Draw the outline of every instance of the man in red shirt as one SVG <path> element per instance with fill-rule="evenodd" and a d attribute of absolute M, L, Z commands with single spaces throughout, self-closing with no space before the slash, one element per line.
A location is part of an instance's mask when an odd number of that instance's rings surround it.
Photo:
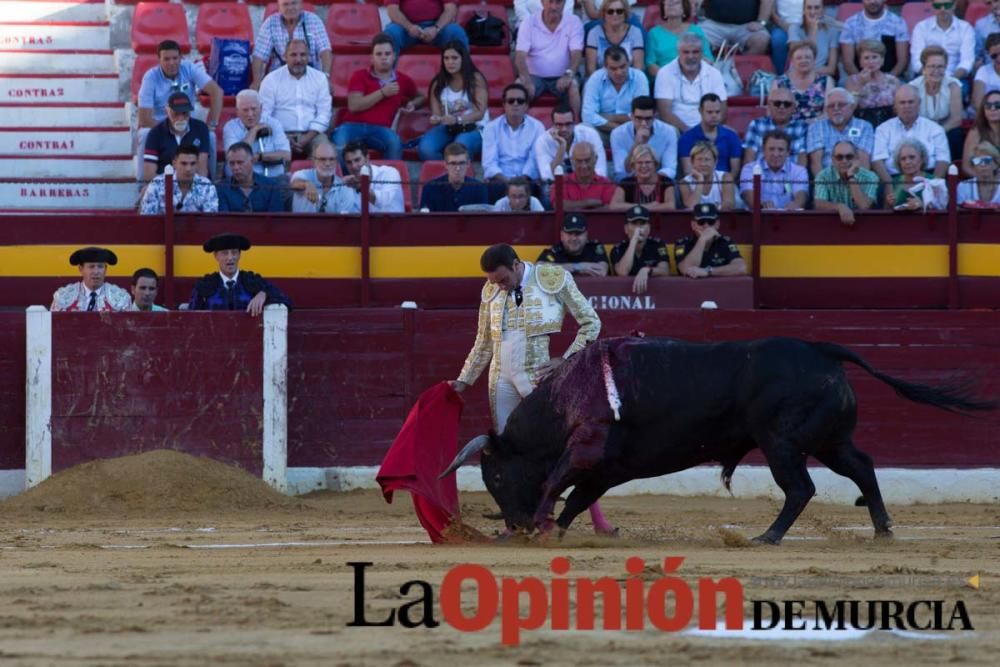
<path fill-rule="evenodd" d="M 441 47 L 453 40 L 461 41 L 468 51 L 468 37 L 464 29 L 454 22 L 457 14 L 457 3 L 453 0 L 389 0 L 385 3 L 390 24 L 385 29 L 393 40 L 397 54 L 415 44 L 432 44 Z"/>
<path fill-rule="evenodd" d="M 615 191 L 615 184 L 608 179 L 597 174 L 595 168 L 597 157 L 592 144 L 585 142 L 577 142 L 570 153 L 574 172 L 565 178 L 563 191 L 564 209 L 569 210 L 575 210 L 603 208 L 608 206 Z"/>
<path fill-rule="evenodd" d="M 391 36 L 383 32 L 375 36 L 372 43 L 371 69 L 357 71 L 352 75 L 348 87 L 347 112 L 340 126 L 335 129 L 331 137 L 339 152 L 343 156 L 343 147 L 352 141 L 361 140 L 370 148 L 381 151 L 384 160 L 402 160 L 402 141 L 391 127 L 394 119 L 400 108 L 409 113 L 423 104 L 424 96 L 418 92 L 413 81 L 407 75 L 394 71 L 396 57 Z"/>

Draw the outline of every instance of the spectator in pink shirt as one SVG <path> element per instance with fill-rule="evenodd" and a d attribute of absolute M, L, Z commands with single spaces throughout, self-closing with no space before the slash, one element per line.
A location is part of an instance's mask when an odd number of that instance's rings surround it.
<path fill-rule="evenodd" d="M 534 99 L 547 92 L 552 93 L 562 102 L 568 102 L 576 118 L 581 116 L 581 97 L 576 75 L 582 57 L 584 32 L 582 22 L 574 14 L 564 15 L 564 7 L 567 0 L 543 0 L 543 10 L 519 24 L 515 57 L 515 64 L 520 82 L 527 88 L 529 99 Z"/>
<path fill-rule="evenodd" d="M 453 40 L 461 41 L 468 49 L 468 37 L 463 28 L 454 22 L 457 14 L 457 3 L 443 0 L 387 0 L 386 7 L 390 23 L 384 30 L 392 39 L 397 54 L 416 44 L 432 44 L 440 47 Z"/>
<path fill-rule="evenodd" d="M 383 32 L 375 36 L 372 43 L 371 69 L 356 71 L 351 77 L 348 87 L 347 111 L 341 124 L 334 131 L 331 138 L 341 155 L 346 144 L 362 139 L 365 145 L 382 152 L 383 159 L 396 160 L 402 159 L 402 141 L 391 125 L 400 108 L 408 112 L 420 107 L 424 99 L 410 78 L 394 69 L 396 57 L 391 36 Z"/>

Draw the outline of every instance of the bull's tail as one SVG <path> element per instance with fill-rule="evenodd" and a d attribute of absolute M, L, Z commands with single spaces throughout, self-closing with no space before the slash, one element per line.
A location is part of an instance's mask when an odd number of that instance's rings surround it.
<path fill-rule="evenodd" d="M 952 412 L 962 414 L 970 412 L 992 410 L 997 408 L 996 401 L 976 399 L 971 391 L 971 386 L 968 382 L 934 386 L 908 382 L 893 377 L 879 371 L 867 363 L 863 358 L 852 351 L 839 345 L 825 342 L 816 342 L 815 346 L 828 357 L 843 362 L 850 362 L 860 367 L 873 376 L 892 387 L 897 394 L 911 401 L 929 405 Z"/>

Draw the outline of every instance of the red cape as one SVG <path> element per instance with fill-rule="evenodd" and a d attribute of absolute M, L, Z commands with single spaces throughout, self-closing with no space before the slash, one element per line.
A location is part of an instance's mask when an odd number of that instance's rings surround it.
<path fill-rule="evenodd" d="M 438 475 L 451 463 L 457 453 L 458 428 L 464 400 L 444 381 L 421 394 L 384 459 L 376 477 L 387 502 L 392 503 L 393 491 L 401 489 L 410 491 L 418 519 L 434 543 L 445 542 L 444 531 L 449 524 L 460 517 L 456 476 L 452 474 L 444 479 L 438 479 Z"/>

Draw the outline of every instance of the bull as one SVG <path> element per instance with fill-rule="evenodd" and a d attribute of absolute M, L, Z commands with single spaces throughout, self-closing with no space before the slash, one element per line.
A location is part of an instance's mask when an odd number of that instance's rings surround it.
<path fill-rule="evenodd" d="M 965 385 L 932 386 L 907 382 L 879 372 L 854 352 L 835 344 L 782 338 L 702 344 L 670 339 L 632 337 L 600 340 L 575 355 L 522 401 L 511 415 L 502 434 L 481 435 L 469 442 L 440 476 L 449 474 L 479 452 L 484 483 L 497 503 L 509 530 L 565 532 L 576 516 L 613 487 L 634 479 L 656 477 L 717 460 L 726 489 L 742 457 L 759 447 L 786 500 L 774 523 L 754 541 L 778 545 L 816 491 L 805 464 L 809 455 L 857 484 L 869 510 L 876 536 L 891 537 L 891 521 L 882 498 L 871 458 L 853 445 L 852 435 L 857 421 L 857 402 L 842 365 L 845 361 L 857 365 L 908 400 L 959 413 L 994 409 L 995 403 L 971 397 Z M 557 500 L 569 487 L 573 487 L 553 527 L 552 518 Z"/>

